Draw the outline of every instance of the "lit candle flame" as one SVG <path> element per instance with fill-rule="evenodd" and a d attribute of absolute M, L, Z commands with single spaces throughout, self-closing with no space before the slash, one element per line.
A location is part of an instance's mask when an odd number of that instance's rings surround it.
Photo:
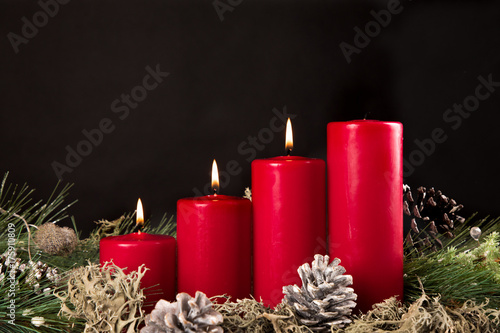
<path fill-rule="evenodd" d="M 143 206 L 140 198 L 139 198 L 137 203 L 136 218 L 136 225 L 140 228 L 142 227 L 144 223 L 144 219 Z M 140 230 L 138 231 L 139 235 L 141 233 Z"/>
<path fill-rule="evenodd" d="M 286 141 L 285 146 L 287 153 L 287 155 L 291 155 L 290 154 L 293 149 L 293 138 L 292 127 L 290 118 L 288 118 L 286 128 Z"/>
<path fill-rule="evenodd" d="M 217 164 L 215 159 L 213 160 L 212 169 L 212 188 L 215 196 L 216 195 L 219 190 L 219 176 Z"/>

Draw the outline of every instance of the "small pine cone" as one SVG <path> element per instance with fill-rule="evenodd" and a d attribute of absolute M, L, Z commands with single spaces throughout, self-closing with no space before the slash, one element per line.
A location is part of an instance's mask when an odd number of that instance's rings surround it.
<path fill-rule="evenodd" d="M 7 251 L 0 255 L 0 284 L 5 277 L 13 274 L 20 284 L 27 284 L 33 288 L 35 292 L 39 292 L 40 283 L 45 282 L 45 278 L 54 285 L 57 285 L 61 279 L 61 277 L 58 272 L 57 268 L 53 268 L 40 261 L 35 262 L 33 261 L 23 262 L 21 258 L 17 258 L 16 254 L 9 256 Z"/>
<path fill-rule="evenodd" d="M 4 278 L 10 276 L 10 275 L 15 276 L 16 280 L 26 269 L 26 264 L 22 263 L 21 258 L 18 258 L 15 248 L 11 254 L 7 249 L 0 257 L 0 282 L 2 282 Z"/>
<path fill-rule="evenodd" d="M 297 317 L 301 323 L 307 326 L 314 331 L 330 331 L 332 327 L 342 327 L 352 321 L 348 318 L 356 304 L 357 295 L 354 292 L 354 288 L 346 287 L 352 284 L 353 280 L 351 275 L 343 275 L 345 272 L 345 268 L 339 265 L 340 259 L 336 258 L 329 265 L 329 255 L 324 256 L 317 254 L 311 266 L 307 263 L 298 268 L 298 272 L 302 281 L 302 287 L 300 288 L 296 285 L 291 285 L 283 287 L 283 292 L 285 295 L 285 302 L 296 310 Z"/>
<path fill-rule="evenodd" d="M 223 329 L 220 325 L 223 321 L 223 316 L 212 308 L 213 305 L 203 292 L 197 291 L 194 299 L 186 293 L 181 293 L 176 296 L 177 302 L 168 302 L 164 300 L 158 301 L 153 311 L 145 319 L 146 326 L 140 330 L 141 333 L 179 333 L 183 332 L 196 333 L 206 332 L 215 333 L 223 333 Z"/>
<path fill-rule="evenodd" d="M 74 230 L 67 227 L 60 227 L 51 222 L 47 222 L 40 226 L 37 231 L 34 238 L 36 245 L 45 253 L 53 255 L 70 255 L 76 247 L 78 241 Z"/>
<path fill-rule="evenodd" d="M 405 215 L 409 216 L 412 231 L 415 235 L 420 234 L 418 227 L 426 230 L 421 232 L 420 238 L 415 238 L 414 244 L 408 244 L 412 247 L 420 248 L 429 246 L 433 248 L 442 248 L 443 244 L 437 237 L 439 233 L 448 238 L 452 238 L 455 236 L 453 232 L 457 224 L 465 223 L 465 219 L 457 214 L 464 206 L 458 203 L 454 200 L 444 195 L 441 191 L 437 191 L 433 188 L 418 187 L 413 193 L 411 189 L 408 185 L 404 185 L 403 190 L 403 210 Z"/>

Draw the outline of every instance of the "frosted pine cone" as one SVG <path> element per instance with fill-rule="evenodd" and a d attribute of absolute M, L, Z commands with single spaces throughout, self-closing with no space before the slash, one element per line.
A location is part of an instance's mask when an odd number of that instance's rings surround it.
<path fill-rule="evenodd" d="M 203 292 L 197 291 L 194 299 L 186 293 L 181 293 L 176 296 L 177 302 L 170 303 L 164 300 L 158 301 L 153 311 L 145 319 L 146 326 L 140 330 L 141 333 L 179 333 L 183 332 L 194 333 L 208 332 L 213 333 L 222 333 L 223 329 L 220 325 L 223 321 L 223 316 L 212 308 L 213 305 Z"/>
<path fill-rule="evenodd" d="M 7 277 L 12 274 L 19 283 L 31 285 L 37 294 L 41 293 L 40 286 L 41 285 L 47 284 L 47 280 L 52 284 L 57 285 L 60 281 L 61 277 L 58 272 L 57 268 L 50 267 L 46 264 L 39 261 L 38 262 L 28 261 L 27 263 L 23 262 L 21 258 L 16 257 L 16 252 L 15 252 L 9 256 L 9 252 L 7 251 L 0 255 L 0 283 Z"/>
<path fill-rule="evenodd" d="M 296 285 L 291 285 L 283 287 L 283 292 L 285 295 L 285 302 L 295 308 L 298 319 L 301 323 L 308 326 L 312 331 L 330 331 L 331 326 L 342 327 L 352 321 L 348 318 L 356 304 L 357 295 L 354 292 L 354 288 L 346 287 L 352 284 L 353 280 L 351 275 L 343 275 L 345 272 L 345 268 L 339 265 L 340 259 L 336 258 L 329 265 L 329 255 L 324 256 L 317 254 L 312 264 L 312 269 L 307 263 L 298 268 L 298 272 L 302 281 L 302 287 L 300 288 Z"/>

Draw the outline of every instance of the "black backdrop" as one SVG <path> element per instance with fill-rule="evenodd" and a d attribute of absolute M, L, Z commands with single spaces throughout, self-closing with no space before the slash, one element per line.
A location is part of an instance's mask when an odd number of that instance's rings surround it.
<path fill-rule="evenodd" d="M 210 179 L 211 160 L 216 158 L 222 171 L 231 160 L 235 161 L 222 193 L 239 196 L 250 183 L 250 162 L 253 155 L 260 158 L 283 154 L 284 133 L 280 131 L 282 113 L 294 115 L 296 155 L 326 158 L 326 123 L 361 118 L 368 113 L 369 118 L 399 121 L 405 125 L 405 183 L 437 187 L 466 206 L 466 215 L 478 210 L 482 215 L 500 215 L 500 207 L 496 205 L 498 181 L 500 89 L 489 81 L 500 82 L 500 3 L 496 1 L 327 1 L 257 1 L 243 0 L 191 1 L 150 0 L 132 1 L 98 0 L 0 0 L 0 172 L 10 171 L 10 180 L 37 188 L 35 198 L 47 198 L 57 181 L 56 164 L 63 182 L 75 183 L 69 198 L 80 200 L 70 211 L 81 229 L 89 230 L 96 219 L 112 219 L 135 208 L 137 197 L 142 197 L 147 215 L 157 222 L 164 213 L 175 214 L 176 200 L 201 192 Z M 88 155 L 66 162 L 67 148 Z M 86 134 L 92 136 L 95 144 L 85 143 Z M 437 130 L 440 143 L 430 143 Z"/>

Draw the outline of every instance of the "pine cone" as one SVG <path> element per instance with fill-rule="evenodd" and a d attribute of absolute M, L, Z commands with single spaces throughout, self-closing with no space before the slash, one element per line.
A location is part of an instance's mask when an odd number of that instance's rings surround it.
<path fill-rule="evenodd" d="M 403 204 L 404 214 L 410 217 L 411 232 L 407 235 L 406 240 L 411 246 L 419 249 L 423 247 L 429 247 L 435 250 L 443 247 L 442 241 L 437 238 L 438 234 L 442 234 L 449 239 L 455 237 L 453 232 L 457 223 L 461 224 L 465 222 L 465 219 L 457 214 L 464 206 L 458 203 L 454 200 L 444 195 L 441 191 L 437 191 L 433 188 L 427 189 L 424 187 L 418 187 L 414 196 L 409 185 L 404 185 L 403 190 Z M 418 239 L 414 241 L 411 235 L 413 232 Z M 420 233 L 419 225 L 426 230 Z"/>
<path fill-rule="evenodd" d="M 4 278 L 12 274 L 16 278 L 18 277 L 26 270 L 27 266 L 25 263 L 22 263 L 21 258 L 17 258 L 17 252 L 15 249 L 9 258 L 9 252 L 7 249 L 0 257 L 0 282 L 2 282 Z"/>
<path fill-rule="evenodd" d="M 20 283 L 27 284 L 32 287 L 37 294 L 41 293 L 40 284 L 45 285 L 48 279 L 52 285 L 56 285 L 60 282 L 61 278 L 58 272 L 57 268 L 50 267 L 46 264 L 39 261 L 38 262 L 28 261 L 27 263 L 23 262 L 21 258 L 17 258 L 15 254 L 9 258 L 7 250 L 0 257 L 0 284 L 5 277 L 12 275 Z"/>
<path fill-rule="evenodd" d="M 158 301 L 153 311 L 145 319 L 146 326 L 140 330 L 141 333 L 177 333 L 186 332 L 191 333 L 200 332 L 223 333 L 222 327 L 217 325 L 223 324 L 223 316 L 212 308 L 212 303 L 203 292 L 197 291 L 194 299 L 186 293 L 181 293 L 176 296 L 177 302 L 170 303 L 164 300 Z"/>
<path fill-rule="evenodd" d="M 329 264 L 329 255 L 324 256 L 317 254 L 311 266 L 307 263 L 298 268 L 298 272 L 302 281 L 302 287 L 300 288 L 296 285 L 291 285 L 283 287 L 283 292 L 285 295 L 285 302 L 294 308 L 299 321 L 314 331 L 330 331 L 331 326 L 342 327 L 352 321 L 346 316 L 351 314 L 352 310 L 356 305 L 357 296 L 352 288 L 346 287 L 352 284 L 353 280 L 351 275 L 343 275 L 345 272 L 345 268 L 339 265 L 340 259 L 336 258 Z"/>

